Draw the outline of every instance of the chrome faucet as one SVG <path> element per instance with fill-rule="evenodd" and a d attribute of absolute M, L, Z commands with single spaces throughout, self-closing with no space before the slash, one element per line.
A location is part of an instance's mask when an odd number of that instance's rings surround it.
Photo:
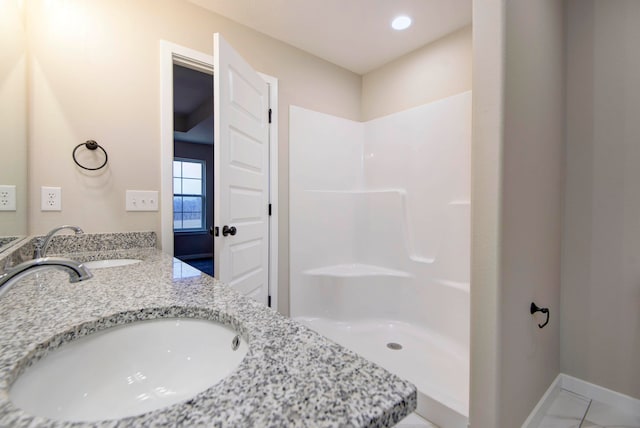
<path fill-rule="evenodd" d="M 81 263 L 70 259 L 55 257 L 46 257 L 42 258 L 37 258 L 29 260 L 7 269 L 0 275 L 0 297 L 11 288 L 20 279 L 30 273 L 35 269 L 48 267 L 62 269 L 68 271 L 69 277 L 69 281 L 73 283 L 89 279 L 93 277 L 92 273 Z"/>
<path fill-rule="evenodd" d="M 51 238 L 58 232 L 65 229 L 70 229 L 74 231 L 76 235 L 84 233 L 84 232 L 80 227 L 71 225 L 63 225 L 53 229 L 43 238 L 37 238 L 37 239 L 34 245 L 34 259 L 45 257 Z"/>

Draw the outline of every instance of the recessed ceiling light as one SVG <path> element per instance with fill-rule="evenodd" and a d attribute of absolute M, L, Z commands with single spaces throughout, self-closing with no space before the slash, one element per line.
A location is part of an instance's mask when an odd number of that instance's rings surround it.
<path fill-rule="evenodd" d="M 398 16 L 393 20 L 391 25 L 393 29 L 398 30 L 402 30 L 406 29 L 411 25 L 412 21 L 410 17 L 406 16 Z"/>

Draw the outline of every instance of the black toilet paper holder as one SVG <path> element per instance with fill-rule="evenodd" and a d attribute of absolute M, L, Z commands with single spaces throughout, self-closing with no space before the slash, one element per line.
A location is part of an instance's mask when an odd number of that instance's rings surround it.
<path fill-rule="evenodd" d="M 538 325 L 539 328 L 544 328 L 549 322 L 550 313 L 548 308 L 544 308 L 538 307 L 533 301 L 530 306 L 530 312 L 533 316 L 536 312 L 540 312 L 544 314 L 546 314 L 546 321 L 543 323 Z"/>

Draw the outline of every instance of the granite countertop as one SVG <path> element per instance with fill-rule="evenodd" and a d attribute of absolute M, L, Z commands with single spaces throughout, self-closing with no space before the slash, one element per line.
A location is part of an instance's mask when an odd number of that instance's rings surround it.
<path fill-rule="evenodd" d="M 414 410 L 416 405 L 416 390 L 414 386 L 305 327 L 245 297 L 214 279 L 151 247 L 73 254 L 80 261 L 113 258 L 137 258 L 144 262 L 126 266 L 94 270 L 94 279 L 71 284 L 66 273 L 52 269 L 40 271 L 21 280 L 0 299 L 0 426 L 110 427 L 121 426 L 212 426 L 253 427 L 282 426 L 305 427 L 371 427 L 392 426 Z M 55 421 L 27 414 L 12 404 L 8 395 L 10 385 L 26 368 L 67 341 L 113 325 L 160 317 L 190 317 L 210 319 L 232 325 L 248 343 L 249 351 L 240 365 L 231 375 L 188 401 L 138 416 L 102 422 L 74 423 Z"/>

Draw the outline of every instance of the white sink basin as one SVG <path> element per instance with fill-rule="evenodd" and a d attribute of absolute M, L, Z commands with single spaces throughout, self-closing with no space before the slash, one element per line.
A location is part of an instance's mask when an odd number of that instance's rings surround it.
<path fill-rule="evenodd" d="M 229 327 L 212 321 L 183 318 L 165 319 L 136 322 L 107 329 L 71 342 L 52 352 L 26 370 L 11 387 L 9 397 L 15 405 L 30 414 L 65 421 L 96 421 L 137 415 L 184 401 L 207 389 L 229 375 L 242 361 L 249 349 L 243 339 L 236 351 L 231 348 L 237 333 Z"/>
<path fill-rule="evenodd" d="M 88 268 L 91 269 L 97 269 L 115 267 L 124 266 L 139 263 L 141 262 L 141 260 L 135 259 L 108 259 L 106 260 L 98 260 L 86 262 L 82 263 Z"/>

